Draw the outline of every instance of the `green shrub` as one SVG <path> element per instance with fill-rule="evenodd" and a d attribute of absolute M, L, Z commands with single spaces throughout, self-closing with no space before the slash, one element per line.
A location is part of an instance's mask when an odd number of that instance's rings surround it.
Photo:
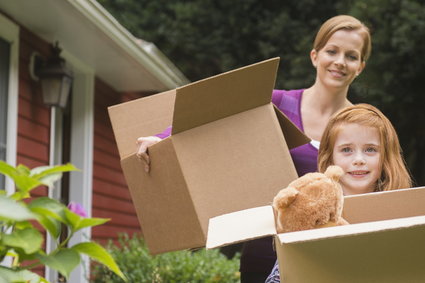
<path fill-rule="evenodd" d="M 0 282 L 28 282 L 35 283 L 49 281 L 30 270 L 38 266 L 47 266 L 59 272 L 67 278 L 81 261 L 81 255 L 85 255 L 103 264 L 123 279 L 125 278 L 112 257 L 103 247 L 91 241 L 81 242 L 70 247 L 69 242 L 75 233 L 84 228 L 101 225 L 109 220 L 101 218 L 88 218 L 80 204 L 70 203 L 68 207 L 56 200 L 48 197 L 31 198 L 31 192 L 36 188 L 42 185 L 54 188 L 53 184 L 62 178 L 62 173 L 79 170 L 71 164 L 51 166 L 41 166 L 31 169 L 22 164 L 14 167 L 0 160 L 0 174 L 10 177 L 15 184 L 15 191 L 8 193 L 0 187 L 0 263 L 8 256 L 13 262 L 8 266 L 0 266 Z M 45 230 L 56 244 L 55 249 L 47 254 L 43 246 L 44 238 L 39 229 Z M 61 238 L 64 227 L 67 231 L 65 239 Z M 38 228 L 33 224 L 38 224 Z"/>
<path fill-rule="evenodd" d="M 217 250 L 209 250 L 201 249 L 194 251 L 183 251 L 171 252 L 153 256 L 150 255 L 143 239 L 136 235 L 131 238 L 128 235 L 124 234 L 119 237 L 119 246 L 114 245 L 110 242 L 107 248 L 116 260 L 120 268 L 127 278 L 129 282 L 141 283 L 145 282 L 150 283 L 157 283 L 162 282 L 173 283 L 192 282 L 190 283 L 201 282 L 205 283 L 214 282 L 239 282 L 240 278 L 239 267 L 239 252 L 232 259 L 228 259 Z M 93 267 L 92 282 L 97 283 L 112 282 L 123 282 L 120 278 L 102 266 L 98 266 Z"/>

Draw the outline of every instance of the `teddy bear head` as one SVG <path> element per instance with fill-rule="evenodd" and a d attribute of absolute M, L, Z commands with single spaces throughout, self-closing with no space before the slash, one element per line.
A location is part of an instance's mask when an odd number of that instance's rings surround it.
<path fill-rule="evenodd" d="M 332 226 L 349 224 L 342 218 L 343 198 L 343 194 L 339 179 L 344 173 L 340 167 L 336 166 L 329 166 L 324 173 L 309 173 L 295 180 L 289 184 L 287 188 L 282 189 L 274 198 L 273 205 L 276 217 L 277 233 L 297 231 Z"/>

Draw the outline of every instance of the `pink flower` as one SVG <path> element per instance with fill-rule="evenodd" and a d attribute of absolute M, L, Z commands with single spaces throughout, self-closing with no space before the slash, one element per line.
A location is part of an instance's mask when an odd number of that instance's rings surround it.
<path fill-rule="evenodd" d="M 68 207 L 69 210 L 83 217 L 87 217 L 87 215 L 84 209 L 81 204 L 73 202 L 70 202 L 67 207 Z"/>

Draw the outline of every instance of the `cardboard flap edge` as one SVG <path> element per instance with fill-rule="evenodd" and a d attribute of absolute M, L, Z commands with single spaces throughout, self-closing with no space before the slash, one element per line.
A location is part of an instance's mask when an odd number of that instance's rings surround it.
<path fill-rule="evenodd" d="M 324 228 L 293 232 L 283 233 L 276 236 L 281 244 L 292 244 L 312 241 L 324 239 L 337 238 L 372 233 L 396 230 L 400 230 L 400 229 L 417 227 L 425 225 L 425 216 L 413 216 L 415 217 L 410 217 L 380 221 L 377 221 L 340 226 Z"/>
<path fill-rule="evenodd" d="M 275 83 L 280 57 L 275 57 L 270 59 L 239 68 L 185 85 L 176 89 L 176 97 L 173 117 L 172 132 L 173 135 L 210 122 L 220 119 L 269 103 Z"/>
<path fill-rule="evenodd" d="M 306 136 L 283 112 L 274 105 L 273 105 L 280 125 L 284 134 L 289 150 L 290 149 L 306 144 L 312 141 L 311 140 L 311 139 Z"/>
<path fill-rule="evenodd" d="M 273 235 L 276 235 L 276 231 L 273 207 L 268 205 L 239 211 L 214 217 L 209 220 L 206 248 L 209 249 L 220 247 L 232 244 L 255 239 Z"/>

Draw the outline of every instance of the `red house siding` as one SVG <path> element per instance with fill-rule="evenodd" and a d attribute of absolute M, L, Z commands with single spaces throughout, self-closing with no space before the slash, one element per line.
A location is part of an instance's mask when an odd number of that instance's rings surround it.
<path fill-rule="evenodd" d="M 116 240 L 119 233 L 140 233 L 141 231 L 133 205 L 120 165 L 119 156 L 106 107 L 119 103 L 141 97 L 144 94 L 136 93 L 119 93 L 103 81 L 96 79 L 95 86 L 93 167 L 93 191 L 92 216 L 112 219 L 108 223 L 92 229 L 92 235 L 93 239 L 103 243 L 110 239 Z M 17 164 L 23 164 L 31 168 L 49 164 L 50 132 L 50 108 L 42 103 L 41 84 L 31 79 L 29 71 L 30 56 L 33 52 L 37 52 L 46 59 L 50 54 L 50 45 L 33 33 L 20 25 L 19 65 L 18 116 L 17 145 Z M 35 197 L 47 196 L 47 188 L 39 187 L 32 192 Z M 43 276 L 44 268 L 40 267 L 33 270 Z"/>
<path fill-rule="evenodd" d="M 92 235 L 93 239 L 103 242 L 108 239 L 117 239 L 118 235 L 125 232 L 131 234 L 141 232 L 134 207 L 121 169 L 119 156 L 108 114 L 107 107 L 113 105 L 142 96 L 137 94 L 119 94 L 106 84 L 100 80 L 96 80 L 95 89 L 94 149 L 93 156 L 93 207 L 92 214 L 94 217 L 111 218 L 111 220 L 104 225 L 92 228 Z"/>
<path fill-rule="evenodd" d="M 23 164 L 31 168 L 49 164 L 50 109 L 43 105 L 40 84 L 32 80 L 29 73 L 29 65 L 31 53 L 35 51 L 39 53 L 43 56 L 47 56 L 49 49 L 49 45 L 21 26 L 20 33 L 19 65 L 18 118 L 17 125 L 18 129 L 17 136 L 17 164 Z M 47 187 L 40 187 L 33 190 L 32 193 L 35 197 L 47 195 Z M 39 274 L 44 275 L 44 267 L 39 266 L 33 270 Z M 36 226 L 42 230 L 37 224 Z"/>

